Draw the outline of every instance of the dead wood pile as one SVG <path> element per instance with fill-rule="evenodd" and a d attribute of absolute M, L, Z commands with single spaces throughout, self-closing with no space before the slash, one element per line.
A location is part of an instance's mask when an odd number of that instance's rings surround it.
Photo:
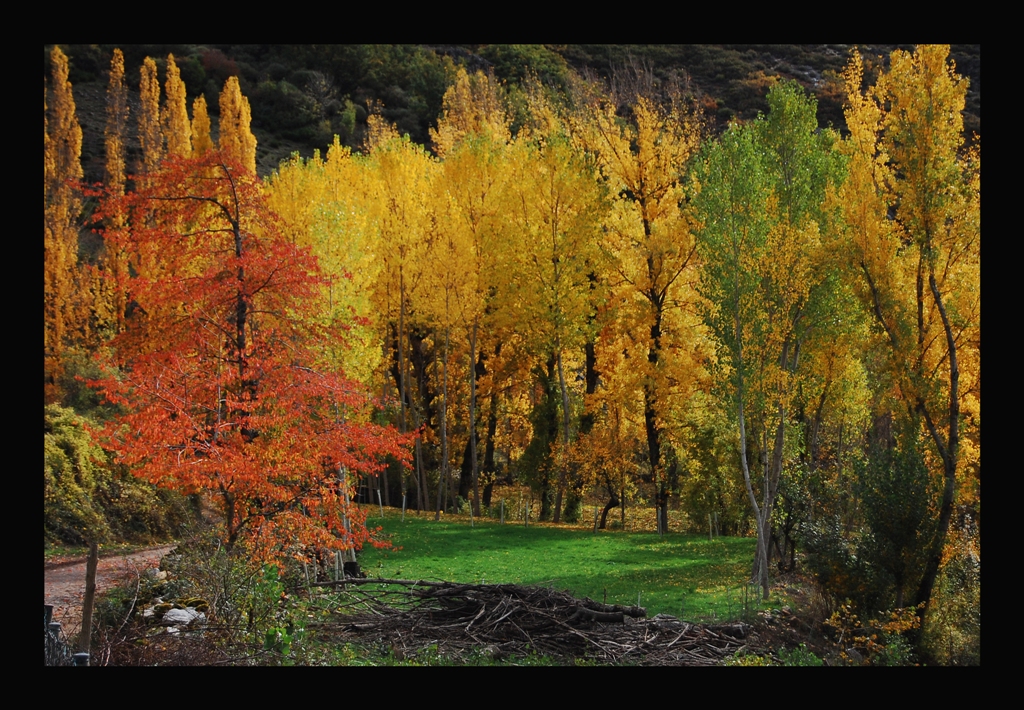
<path fill-rule="evenodd" d="M 374 643 L 402 658 L 413 658 L 428 648 L 455 659 L 479 653 L 499 661 L 536 654 L 567 662 L 582 658 L 601 664 L 713 666 L 757 640 L 751 626 L 742 623 L 710 625 L 688 623 L 663 614 L 647 620 L 645 608 L 607 605 L 552 589 L 504 584 L 498 585 L 374 579 L 351 579 L 320 584 L 344 588 L 342 608 L 332 621 L 316 625 L 317 636 L 339 642 Z"/>

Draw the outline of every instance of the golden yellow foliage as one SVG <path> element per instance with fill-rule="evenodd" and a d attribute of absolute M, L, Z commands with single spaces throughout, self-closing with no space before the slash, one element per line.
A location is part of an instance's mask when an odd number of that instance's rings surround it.
<path fill-rule="evenodd" d="M 147 173 L 155 172 L 164 156 L 164 145 L 160 119 L 160 89 L 155 61 L 148 56 L 144 61 L 141 71 L 140 92 L 140 106 L 138 132 L 142 150 L 142 172 Z"/>
<path fill-rule="evenodd" d="M 226 81 L 220 96 L 219 148 L 229 159 L 237 161 L 254 174 L 256 170 L 256 138 L 250 131 L 251 113 L 248 99 L 242 95 L 237 77 L 231 76 Z"/>
<path fill-rule="evenodd" d="M 661 449 L 668 412 L 688 399 L 700 369 L 697 363 L 696 321 L 692 309 L 684 306 L 697 298 L 689 274 L 696 274 L 694 219 L 683 207 L 683 181 L 687 166 L 701 143 L 698 116 L 639 97 L 632 106 L 632 121 L 621 121 L 612 102 L 603 102 L 572 123 L 579 140 L 594 156 L 614 200 L 607 222 L 604 246 L 614 262 L 611 280 L 612 300 L 622 305 L 616 315 L 626 324 L 620 329 L 628 342 L 642 350 L 632 365 L 640 375 L 651 472 L 657 480 L 664 482 Z"/>
<path fill-rule="evenodd" d="M 127 89 L 124 78 L 124 59 L 121 49 L 115 49 L 112 56 L 107 94 L 106 123 L 104 132 L 106 160 L 106 188 L 116 194 L 123 194 L 126 176 L 125 157 L 125 134 L 129 112 Z"/>
<path fill-rule="evenodd" d="M 76 273 L 78 246 L 78 219 L 82 208 L 77 183 L 83 175 L 80 159 L 82 144 L 82 131 L 77 118 L 71 84 L 68 80 L 68 59 L 55 45 L 51 53 L 53 107 L 48 113 L 44 92 L 44 365 L 48 400 L 56 396 L 55 379 L 60 369 L 60 359 L 75 321 Z"/>
<path fill-rule="evenodd" d="M 167 75 L 165 87 L 166 97 L 163 115 L 163 124 L 168 156 L 188 158 L 192 156 L 192 131 L 187 112 L 186 99 L 186 87 L 180 76 L 180 72 L 175 62 L 173 54 L 169 54 L 167 61 Z"/>
<path fill-rule="evenodd" d="M 850 175 L 841 200 L 849 226 L 850 264 L 860 274 L 859 295 L 881 330 L 895 398 L 910 417 L 920 418 L 934 445 L 932 457 L 945 479 L 937 538 L 915 601 L 929 602 L 951 516 L 963 462 L 980 471 L 980 316 L 980 142 L 965 150 L 962 133 L 967 80 L 957 75 L 946 45 L 923 45 L 912 54 L 898 50 L 891 55 L 890 66 L 866 92 L 861 90 L 862 66 L 855 55 L 845 75 L 848 97 L 846 113 L 851 135 L 845 146 L 850 156 Z"/>
<path fill-rule="evenodd" d="M 349 149 L 340 145 L 337 138 L 328 151 L 326 162 L 317 151 L 309 161 L 296 157 L 282 165 L 265 183 L 268 206 L 283 219 L 282 229 L 287 238 L 298 245 L 311 247 L 317 257 L 326 280 L 323 289 L 324 319 L 352 322 L 347 340 L 325 356 L 334 365 L 341 366 L 349 377 L 369 384 L 381 361 L 381 350 L 376 320 L 377 313 L 371 297 L 381 269 L 378 229 L 367 202 L 367 160 L 352 155 Z"/>
<path fill-rule="evenodd" d="M 491 141 L 502 144 L 507 143 L 510 138 L 509 120 L 498 94 L 498 87 L 493 77 L 478 71 L 470 75 L 461 67 L 457 73 L 455 82 L 446 92 L 443 98 L 442 113 L 436 129 L 431 129 L 430 134 L 437 156 L 445 158 L 461 140 L 468 136 L 485 136 Z"/>
<path fill-rule="evenodd" d="M 125 141 L 129 110 L 127 91 L 124 76 L 124 58 L 120 49 L 115 49 L 112 56 L 107 95 L 107 117 L 105 129 L 106 171 L 106 188 L 109 194 L 119 196 L 124 194 L 126 178 L 126 150 Z M 128 272 L 127 255 L 122 250 L 109 243 L 106 249 L 106 268 L 107 288 L 104 292 L 105 297 L 96 301 L 98 307 L 103 300 L 114 330 L 118 332 L 123 329 L 126 300 Z M 114 213 L 107 217 L 107 227 L 116 230 L 124 226 L 124 214 Z"/>
<path fill-rule="evenodd" d="M 193 115 L 191 127 L 194 155 L 199 158 L 209 151 L 214 149 L 214 144 L 211 135 L 211 125 L 207 109 L 206 101 L 204 95 L 199 95 L 193 102 Z"/>

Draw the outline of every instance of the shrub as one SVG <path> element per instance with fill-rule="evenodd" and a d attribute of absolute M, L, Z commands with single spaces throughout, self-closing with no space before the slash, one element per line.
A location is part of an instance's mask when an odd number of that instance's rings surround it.
<path fill-rule="evenodd" d="M 919 629 L 920 621 L 914 607 L 899 608 L 887 611 L 882 615 L 882 621 L 871 619 L 867 628 L 863 626 L 851 603 L 847 600 L 825 622 L 825 626 L 831 628 L 835 636 L 834 640 L 840 649 L 840 657 L 853 664 L 895 666 L 916 665 L 916 658 L 907 635 Z"/>
<path fill-rule="evenodd" d="M 111 465 L 105 452 L 93 438 L 90 420 L 65 407 L 53 403 L 44 409 L 44 539 L 48 542 L 82 544 L 88 541 L 106 541 L 113 540 L 139 542 L 174 537 L 188 518 L 186 500 L 181 494 L 160 490 L 134 477 L 128 467 Z"/>
<path fill-rule="evenodd" d="M 44 409 L 44 537 L 49 541 L 59 540 L 75 544 L 108 539 L 110 530 L 102 510 L 95 499 L 103 477 L 107 457 L 91 436 L 86 420 L 68 409 L 52 403 Z"/>
<path fill-rule="evenodd" d="M 923 646 L 933 661 L 946 665 L 980 665 L 980 532 L 971 515 L 966 515 L 960 525 L 951 530 L 935 593 L 925 622 Z"/>
<path fill-rule="evenodd" d="M 905 422 L 892 445 L 877 444 L 869 448 L 867 460 L 855 462 L 856 481 L 852 491 L 824 489 L 818 500 L 827 512 L 802 525 L 800 536 L 808 553 L 806 563 L 824 593 L 835 601 L 849 598 L 856 608 L 870 612 L 904 605 L 905 597 L 919 584 L 936 532 L 940 481 L 926 465 L 918 440 L 918 422 Z M 851 517 L 837 499 L 852 495 L 856 503 L 857 517 Z"/>
<path fill-rule="evenodd" d="M 724 665 L 729 666 L 741 666 L 745 667 L 752 666 L 772 666 L 769 656 L 760 656 L 755 654 L 751 654 L 741 651 L 724 661 Z"/>
<path fill-rule="evenodd" d="M 783 666 L 824 666 L 823 660 L 808 650 L 805 644 L 801 644 L 800 646 L 794 649 L 780 649 L 778 653 L 779 658 Z"/>

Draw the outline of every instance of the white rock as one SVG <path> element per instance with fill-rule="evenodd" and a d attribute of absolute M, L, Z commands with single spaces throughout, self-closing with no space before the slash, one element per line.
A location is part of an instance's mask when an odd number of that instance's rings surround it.
<path fill-rule="evenodd" d="M 196 611 L 192 606 L 184 609 L 172 609 L 167 611 L 162 618 L 161 623 L 168 626 L 180 624 L 186 625 L 196 621 L 200 622 L 205 622 L 206 618 L 204 613 Z"/>

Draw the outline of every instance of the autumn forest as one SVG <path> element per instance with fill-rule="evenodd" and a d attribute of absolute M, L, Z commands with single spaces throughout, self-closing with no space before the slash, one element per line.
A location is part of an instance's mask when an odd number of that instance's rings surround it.
<path fill-rule="evenodd" d="M 968 84 L 943 46 L 921 46 L 868 61 L 852 48 L 838 77 L 843 126 L 822 122 L 815 95 L 796 80 L 768 77 L 763 88 L 767 110 L 716 126 L 705 103 L 685 86 L 633 72 L 633 82 L 570 73 L 556 85 L 534 70 L 511 83 L 465 63 L 449 62 L 441 107 L 422 144 L 401 131 L 376 101 L 360 108 L 358 146 L 335 135 L 328 149 L 286 159 L 259 177 L 251 104 L 235 75 L 222 82 L 218 102 L 186 85 L 174 55 L 148 58 L 130 75 L 120 48 L 107 53 L 102 181 L 84 180 L 81 128 L 66 55 L 52 46 L 44 95 L 44 398 L 46 409 L 45 537 L 70 542 L 173 535 L 183 509 L 208 510 L 224 546 L 258 563 L 315 558 L 383 543 L 366 517 L 371 504 L 436 519 L 457 512 L 485 517 L 508 487 L 527 492 L 537 522 L 611 528 L 629 506 L 648 509 L 657 534 L 715 532 L 757 539 L 750 575 L 766 598 L 777 574 L 805 573 L 825 595 L 869 612 L 913 607 L 921 621 L 976 596 L 980 639 L 980 137 L 963 126 Z"/>

